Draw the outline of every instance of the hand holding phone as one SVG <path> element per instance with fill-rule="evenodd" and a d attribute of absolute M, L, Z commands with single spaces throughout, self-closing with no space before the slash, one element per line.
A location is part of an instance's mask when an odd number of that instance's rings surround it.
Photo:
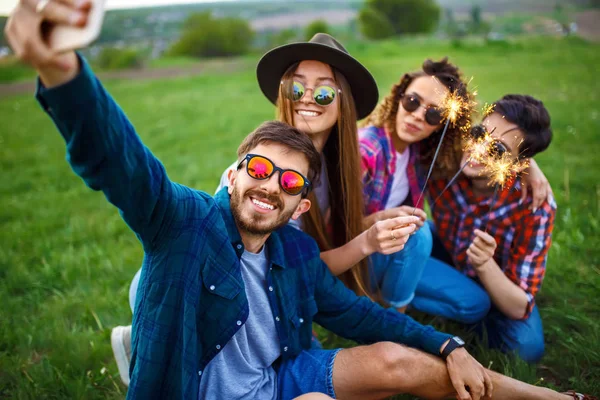
<path fill-rule="evenodd" d="M 89 0 L 91 4 L 87 10 L 87 17 L 83 26 L 78 26 L 71 24 L 56 24 L 50 27 L 47 38 L 48 45 L 53 51 L 62 52 L 83 48 L 91 44 L 100 35 L 104 13 L 105 0 Z M 43 11 L 51 2 L 62 3 L 67 6 L 70 3 L 76 2 L 76 0 L 40 0 L 36 8 Z M 70 15 L 71 20 L 77 18 L 75 14 Z M 77 13 L 77 11 L 70 11 L 71 13 Z"/>
<path fill-rule="evenodd" d="M 105 0 L 91 0 L 91 6 L 88 12 L 86 24 L 82 27 L 66 25 L 57 25 L 52 28 L 49 34 L 48 40 L 49 46 L 52 50 L 59 52 L 83 48 L 89 46 L 100 35 L 105 9 Z"/>
<path fill-rule="evenodd" d="M 36 69 L 43 83 L 48 87 L 59 85 L 66 82 L 75 77 L 79 69 L 79 65 L 76 55 L 72 50 L 87 46 L 99 35 L 104 13 L 104 0 L 20 0 L 8 19 L 5 29 L 5 36 L 10 46 L 19 60 L 30 65 Z"/>

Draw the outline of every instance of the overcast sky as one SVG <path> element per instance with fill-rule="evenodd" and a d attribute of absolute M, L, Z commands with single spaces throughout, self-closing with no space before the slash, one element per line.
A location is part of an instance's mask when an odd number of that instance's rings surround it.
<path fill-rule="evenodd" d="M 196 3 L 231 1 L 233 0 L 106 0 L 106 9 L 127 8 L 132 8 L 146 6 L 166 5 L 173 4 Z M 18 0 L 0 0 L 0 15 L 8 15 L 10 12 L 18 2 Z"/>

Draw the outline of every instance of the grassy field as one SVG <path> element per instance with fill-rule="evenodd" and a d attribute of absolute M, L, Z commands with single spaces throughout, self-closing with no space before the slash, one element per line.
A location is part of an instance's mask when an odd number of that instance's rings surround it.
<path fill-rule="evenodd" d="M 116 212 L 99 193 L 92 192 L 73 174 L 65 161 L 65 146 L 52 123 L 41 111 L 30 94 L 0 100 L 0 340 L 0 398 L 23 399 L 123 399 L 126 389 L 120 382 L 110 347 L 110 331 L 113 326 L 128 323 L 132 317 L 128 304 L 129 283 L 142 260 L 142 248 Z M 536 159 L 552 183 L 559 207 L 544 287 L 538 298 L 546 335 L 547 353 L 539 366 L 529 366 L 483 348 L 473 339 L 469 347 L 484 365 L 535 384 L 600 394 L 600 185 L 598 181 L 600 145 L 600 88 L 596 73 L 600 57 L 600 47 L 575 40 L 545 39 L 508 44 L 469 43 L 458 47 L 426 40 L 388 41 L 377 45 L 358 43 L 350 45 L 351 52 L 368 66 L 377 78 L 383 95 L 404 71 L 416 69 L 426 57 L 450 56 L 473 80 L 481 103 L 493 101 L 505 93 L 527 93 L 543 99 L 552 114 L 555 137 L 550 149 Z M 274 117 L 274 109 L 261 95 L 251 69 L 240 72 L 207 74 L 190 78 L 148 81 L 110 81 L 105 84 L 126 112 L 146 143 L 165 164 L 171 179 L 212 193 L 224 168 L 231 163 L 240 140 L 261 122 Z M 319 330 L 319 334 L 327 347 L 351 344 Z M 436 327 L 460 334 L 465 332 L 458 325 L 433 322 Z M 417 315 L 422 322 L 432 322 L 432 317 Z"/>

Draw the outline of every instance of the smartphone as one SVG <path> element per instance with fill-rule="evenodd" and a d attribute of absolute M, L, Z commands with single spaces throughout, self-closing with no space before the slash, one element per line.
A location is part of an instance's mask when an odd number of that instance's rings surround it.
<path fill-rule="evenodd" d="M 53 27 L 49 33 L 48 39 L 49 47 L 55 51 L 62 52 L 83 48 L 88 46 L 99 36 L 101 29 L 105 11 L 105 0 L 91 0 L 92 5 L 89 11 L 87 23 L 84 27 L 76 27 L 64 25 L 57 25 Z"/>

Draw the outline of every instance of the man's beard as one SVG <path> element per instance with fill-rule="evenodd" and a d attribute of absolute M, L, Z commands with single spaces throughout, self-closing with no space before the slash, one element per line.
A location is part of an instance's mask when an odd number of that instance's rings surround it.
<path fill-rule="evenodd" d="M 287 211 L 283 210 L 283 204 L 281 200 L 278 196 L 270 195 L 258 190 L 249 190 L 243 194 L 239 193 L 238 189 L 234 186 L 230 202 L 232 214 L 239 229 L 253 235 L 266 235 L 287 224 L 296 209 Z M 280 213 L 277 219 L 271 223 L 265 223 L 266 215 L 256 214 L 250 217 L 244 217 L 243 212 L 243 207 L 244 199 L 252 197 L 259 199 L 264 199 L 277 207 L 275 211 L 279 211 Z"/>

